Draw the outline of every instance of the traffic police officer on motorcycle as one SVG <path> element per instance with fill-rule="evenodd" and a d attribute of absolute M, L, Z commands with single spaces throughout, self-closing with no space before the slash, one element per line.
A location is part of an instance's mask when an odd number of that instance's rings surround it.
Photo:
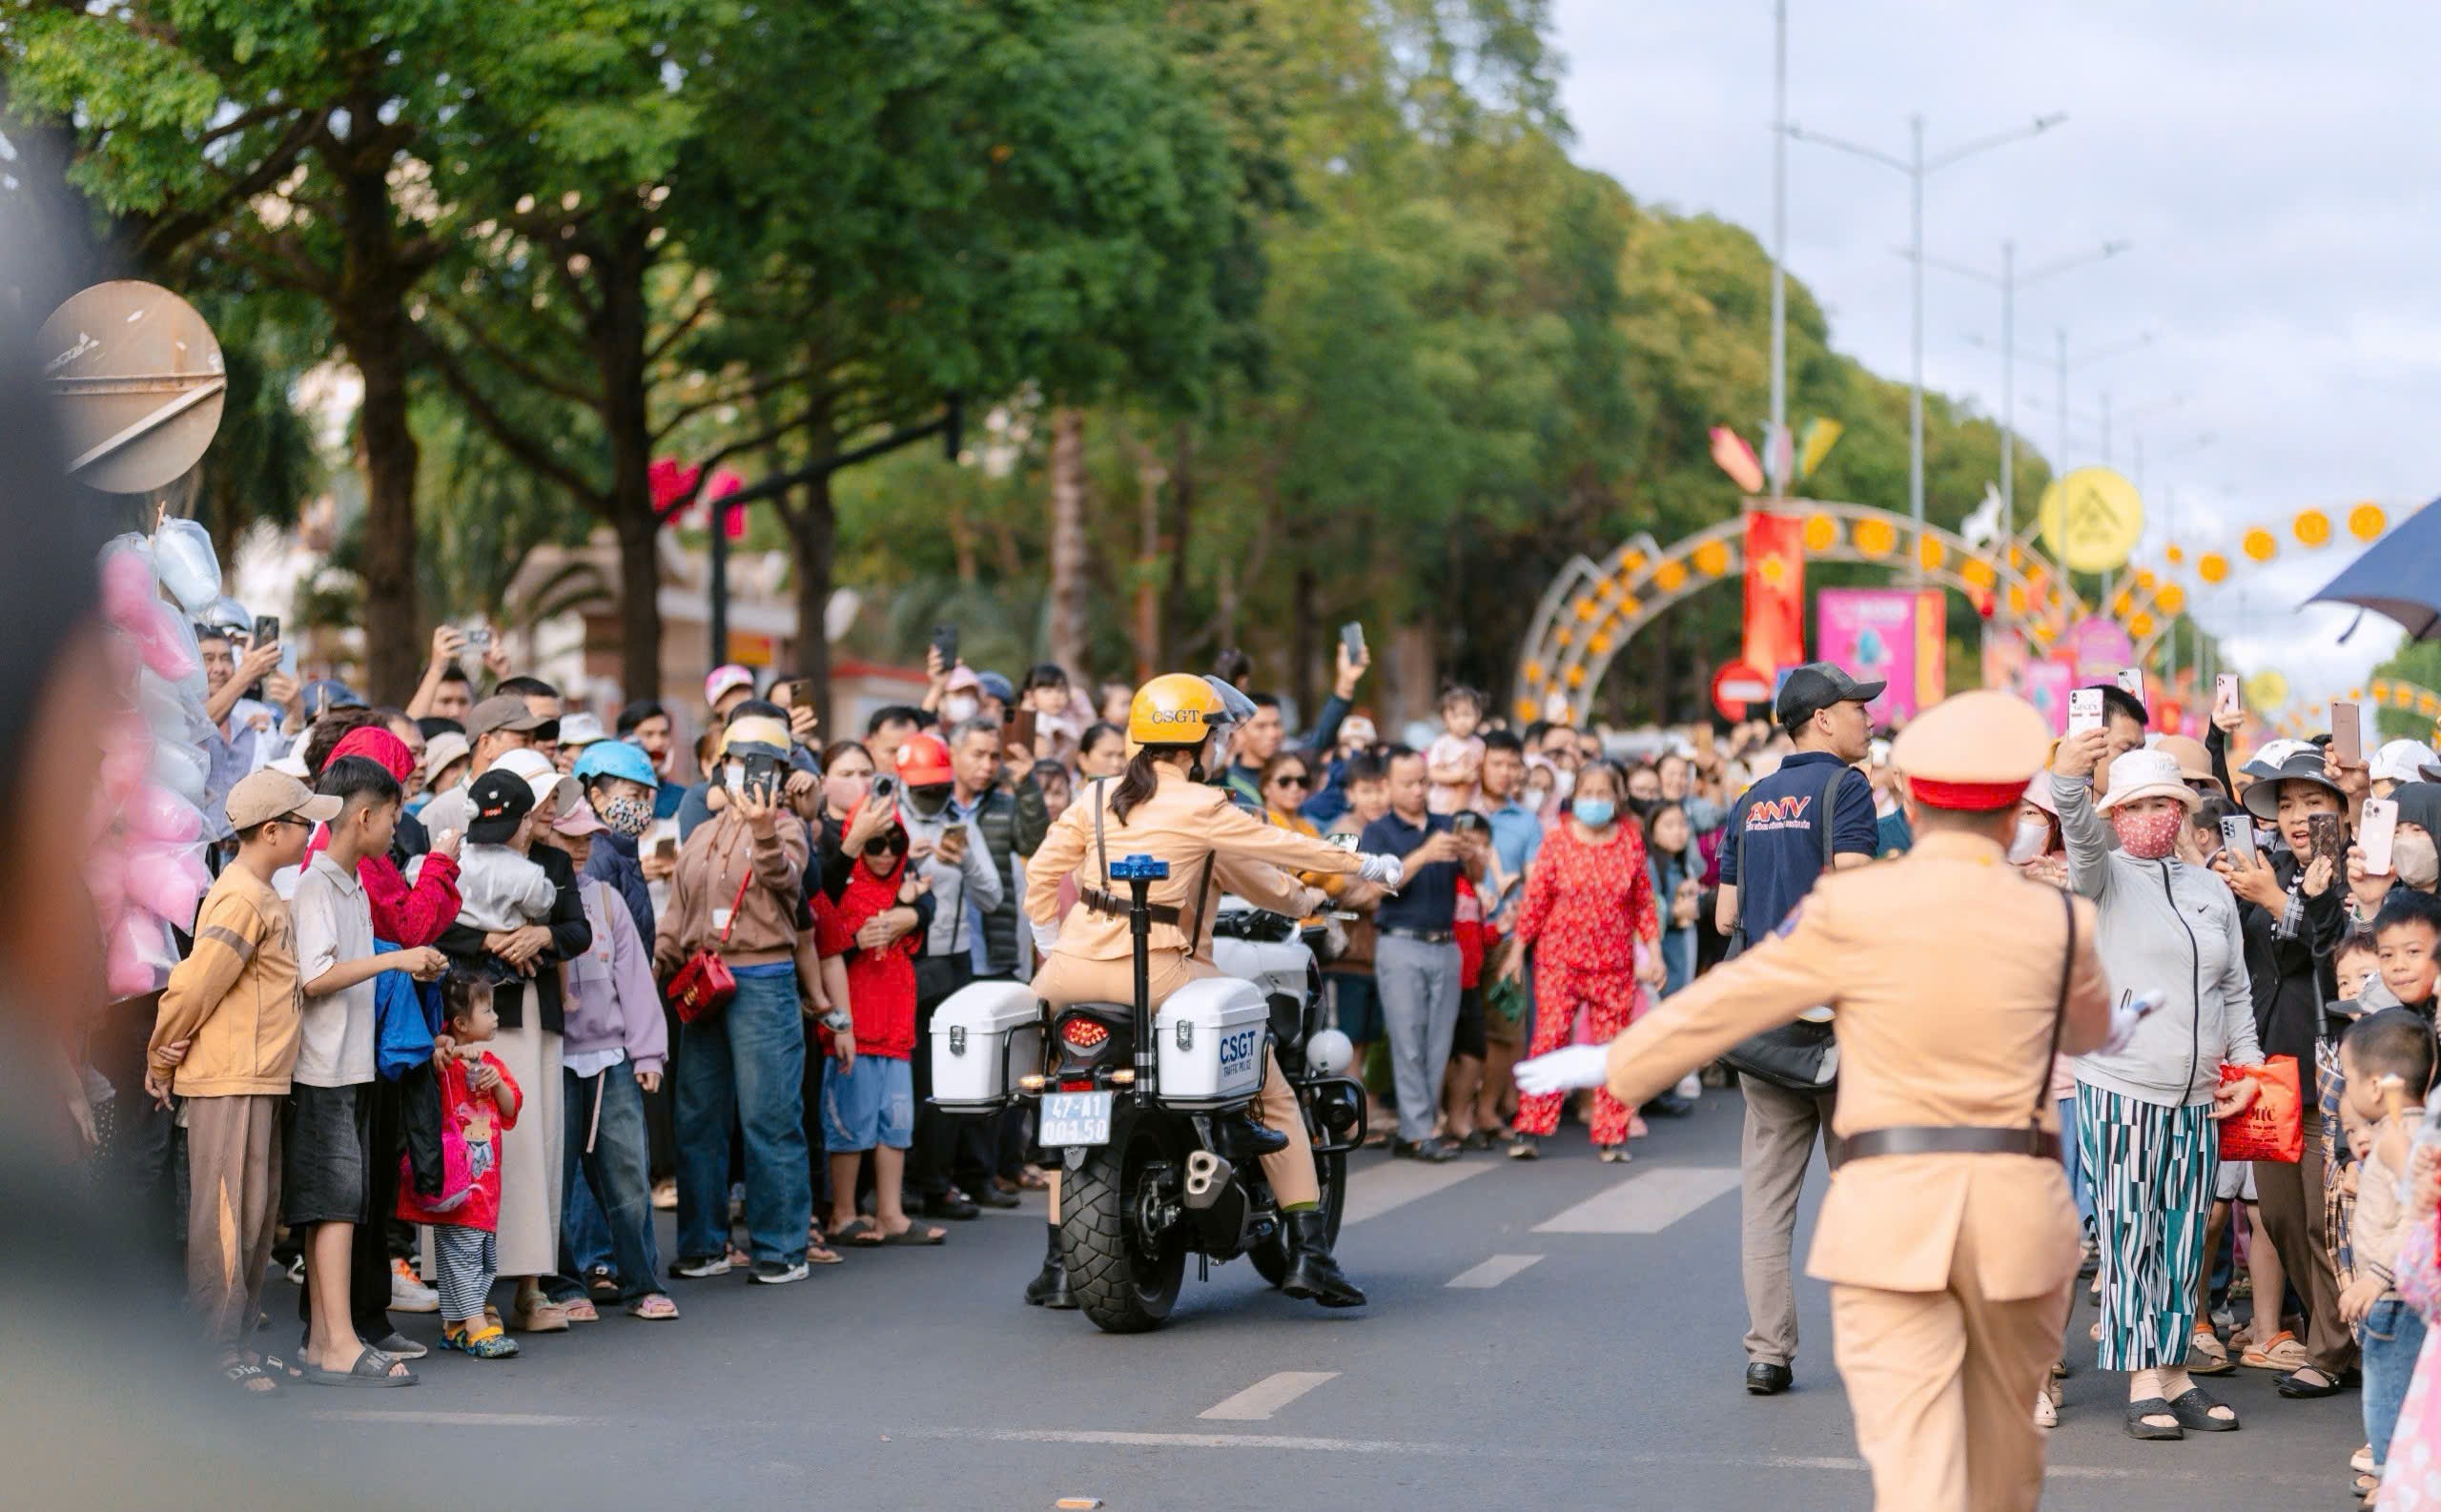
<path fill-rule="evenodd" d="M 1836 1352 L 1880 1512 L 2023 1512 L 2036 1504 L 2042 1474 L 2042 1443 L 2026 1409 L 2058 1348 L 2081 1254 L 2047 1082 L 2054 1053 L 2082 1053 L 2132 1030 L 2132 1014 L 2114 1013 L 2099 959 L 2091 905 L 2021 877 L 2003 853 L 2021 792 L 2047 759 L 2049 723 L 2028 704 L 2003 692 L 1975 691 L 1950 699 L 1909 724 L 1893 747 L 1918 842 L 1903 859 L 1826 875 L 1769 937 L 1660 1005 L 1608 1046 L 1561 1051 L 1516 1069 L 1521 1091 L 1603 1083 L 1622 1101 L 1638 1103 L 1741 1040 L 1821 1004 L 1835 1008 L 1841 1091 L 1834 1118 L 1836 1165 L 1818 1217 L 1809 1272 L 1831 1284 Z"/>
<path fill-rule="evenodd" d="M 1167 878 L 1153 885 L 1148 990 L 1154 1008 L 1191 981 L 1221 975 L 1213 961 L 1210 933 L 1220 894 L 1229 893 L 1295 918 L 1325 907 L 1323 894 L 1294 880 L 1291 870 L 1353 875 L 1395 885 L 1402 868 L 1398 858 L 1362 856 L 1274 826 L 1237 807 L 1223 790 L 1204 785 L 1202 759 L 1208 745 L 1255 712 L 1251 702 L 1230 685 L 1189 674 L 1169 674 L 1150 681 L 1134 696 L 1129 720 L 1130 761 L 1118 780 L 1097 780 L 1077 795 L 1028 863 L 1024 909 L 1044 956 L 1033 991 L 1052 1010 L 1081 1002 L 1130 1002 L 1135 992 L 1128 899 L 1104 873 L 1110 856 L 1148 856 L 1168 864 Z M 1362 1306 L 1365 1295 L 1344 1275 L 1329 1250 L 1311 1143 L 1296 1096 L 1268 1050 L 1257 1127 L 1249 1132 L 1288 1232 L 1291 1260 L 1282 1290 L 1333 1307 Z M 1053 1173 L 1047 1258 L 1024 1296 L 1035 1306 L 1074 1307 L 1060 1244 L 1059 1175 Z M 1056 894 L 1072 873 L 1077 880 L 1077 906 L 1060 920 Z"/>

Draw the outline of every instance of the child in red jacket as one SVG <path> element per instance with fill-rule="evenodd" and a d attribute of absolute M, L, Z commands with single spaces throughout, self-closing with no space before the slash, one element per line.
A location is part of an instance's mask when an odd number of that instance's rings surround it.
<path fill-rule="evenodd" d="M 812 904 L 819 953 L 827 960 L 845 955 L 846 994 L 852 1022 L 853 1052 L 825 1064 L 820 1113 L 834 1194 L 831 1234 L 833 1242 L 863 1246 L 942 1243 L 947 1231 L 914 1223 L 902 1209 L 905 1153 L 912 1143 L 914 1118 L 912 1062 L 916 1047 L 916 989 L 913 960 L 923 942 L 919 930 L 867 944 L 862 932 L 881 915 L 914 898 L 921 889 L 904 866 L 910 841 L 904 826 L 894 823 L 869 841 L 835 903 L 815 889 Z M 874 1159 L 874 1216 L 859 1216 L 854 1208 L 860 1161 L 869 1151 Z"/>
<path fill-rule="evenodd" d="M 448 1032 L 455 1043 L 439 1079 L 442 1121 L 443 1192 L 431 1199 L 421 1197 L 410 1175 L 402 1171 L 396 1211 L 400 1219 L 432 1226 L 445 1347 L 482 1359 L 505 1359 L 520 1352 L 484 1305 L 497 1273 L 497 1230 L 502 1180 L 502 1135 L 516 1123 L 523 1094 L 502 1062 L 481 1047 L 495 1036 L 498 1026 L 491 983 L 479 977 L 451 973 L 441 985 Z"/>

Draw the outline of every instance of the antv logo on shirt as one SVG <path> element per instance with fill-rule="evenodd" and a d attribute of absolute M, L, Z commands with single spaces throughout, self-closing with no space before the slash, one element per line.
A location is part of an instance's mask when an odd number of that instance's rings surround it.
<path fill-rule="evenodd" d="M 1747 832 L 1801 829 L 1808 828 L 1807 816 L 1815 795 L 1788 795 L 1774 800 L 1757 802 L 1749 807 L 1746 818 Z"/>

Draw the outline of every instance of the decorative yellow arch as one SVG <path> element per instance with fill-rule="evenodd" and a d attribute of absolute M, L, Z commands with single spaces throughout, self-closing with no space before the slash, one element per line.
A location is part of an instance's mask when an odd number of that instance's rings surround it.
<path fill-rule="evenodd" d="M 1522 721 L 1556 716 L 1582 725 L 1609 665 L 1640 629 L 1680 601 L 1716 582 L 1743 578 L 1745 520 L 1737 516 L 1694 533 L 1665 548 L 1641 532 L 1597 562 L 1572 557 L 1543 595 L 1517 667 L 1512 712 Z M 1806 501 L 1773 501 L 1771 513 L 1798 516 L 1806 560 L 1920 568 L 1925 582 L 1992 598 L 1995 620 L 2022 627 L 2040 650 L 2063 631 L 2082 606 L 2045 557 L 2020 542 L 1978 548 L 1951 531 L 1928 524 L 1919 529 L 1909 516 L 1858 504 Z"/>
<path fill-rule="evenodd" d="M 2164 548 L 2163 567 L 2130 565 L 2103 600 L 2136 644 L 2139 662 L 2144 664 L 2186 602 L 2186 589 L 2170 576 L 2173 570 L 2191 565 L 2197 579 L 2206 585 L 2219 585 L 2242 568 L 2271 563 L 2283 550 L 2279 532 L 2259 524 L 2241 533 L 2237 560 L 2220 551 L 2205 551 L 2192 557 L 2175 541 Z M 2390 528 L 2387 514 L 2379 504 L 2367 500 L 2348 507 L 2336 522 L 2331 512 L 2315 506 L 2301 510 L 2288 521 L 2287 534 L 2298 547 L 2314 551 L 2335 542 L 2342 534 L 2361 544 L 2371 544 Z"/>

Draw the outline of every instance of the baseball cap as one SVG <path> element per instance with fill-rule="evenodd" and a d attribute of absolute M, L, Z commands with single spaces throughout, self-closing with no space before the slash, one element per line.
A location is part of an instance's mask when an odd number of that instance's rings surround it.
<path fill-rule="evenodd" d="M 983 685 L 981 676 L 971 667 L 961 664 L 950 670 L 944 681 L 943 686 L 945 691 L 980 690 Z"/>
<path fill-rule="evenodd" d="M 563 811 L 552 823 L 551 828 L 559 834 L 572 837 L 603 832 L 607 828 L 596 814 L 589 803 L 580 801 Z"/>
<path fill-rule="evenodd" d="M 2401 783 L 2424 780 L 2424 771 L 2441 762 L 2431 746 L 2410 739 L 2401 739 L 2385 743 L 2375 754 L 2369 767 L 2369 780 L 2389 780 Z"/>
<path fill-rule="evenodd" d="M 597 716 L 585 711 L 564 715 L 560 721 L 559 743 L 563 747 L 581 748 L 607 739 L 607 734 Z"/>
<path fill-rule="evenodd" d="M 225 811 L 233 829 L 243 830 L 271 820 L 291 816 L 322 824 L 337 817 L 344 805 L 341 798 L 317 794 L 295 776 L 267 767 L 244 777 L 230 789 L 225 802 Z"/>
<path fill-rule="evenodd" d="M 1340 740 L 1343 745 L 1351 743 L 1369 747 L 1379 740 L 1376 725 L 1368 716 L 1352 713 L 1344 718 L 1340 726 Z"/>
<path fill-rule="evenodd" d="M 1834 663 L 1808 663 L 1792 669 L 1774 700 L 1774 720 L 1783 725 L 1797 723 L 1821 710 L 1846 702 L 1868 703 L 1880 695 L 1886 686 L 1886 681 L 1858 682 Z"/>
<path fill-rule="evenodd" d="M 646 753 L 634 744 L 616 740 L 600 742 L 587 746 L 574 763 L 572 774 L 581 784 L 598 776 L 632 781 L 647 787 L 657 787 L 660 782 Z"/>
<path fill-rule="evenodd" d="M 465 831 L 470 842 L 498 845 L 507 843 L 535 806 L 535 792 L 525 780 L 514 772 L 497 766 L 476 778 L 468 792 L 473 814 Z"/>
<path fill-rule="evenodd" d="M 300 705 L 308 718 L 316 718 L 333 708 L 364 705 L 365 700 L 338 680 L 326 678 L 308 681 L 299 691 Z"/>
<path fill-rule="evenodd" d="M 1014 685 L 1007 677 L 999 673 L 988 670 L 977 674 L 977 684 L 981 692 L 1006 705 L 1014 703 L 1015 696 Z"/>
<path fill-rule="evenodd" d="M 469 710 L 464 722 L 465 732 L 470 741 L 494 732 L 533 733 L 548 722 L 532 712 L 523 698 L 513 694 L 498 694 L 481 701 Z"/>
<path fill-rule="evenodd" d="M 487 771 L 511 773 L 529 786 L 536 804 L 541 804 L 557 794 L 557 810 L 564 811 L 582 800 L 581 788 L 573 777 L 559 771 L 555 764 L 542 752 L 530 749 L 520 749 L 503 753 Z"/>
<path fill-rule="evenodd" d="M 705 700 L 708 705 L 716 705 L 727 692 L 742 688 L 751 692 L 754 685 L 754 674 L 748 668 L 740 664 L 728 664 L 714 668 L 708 674 L 705 684 Z"/>
<path fill-rule="evenodd" d="M 453 731 L 444 731 L 427 739 L 424 753 L 424 767 L 428 780 L 436 779 L 457 762 L 467 759 L 471 754 L 471 746 L 463 734 Z"/>

